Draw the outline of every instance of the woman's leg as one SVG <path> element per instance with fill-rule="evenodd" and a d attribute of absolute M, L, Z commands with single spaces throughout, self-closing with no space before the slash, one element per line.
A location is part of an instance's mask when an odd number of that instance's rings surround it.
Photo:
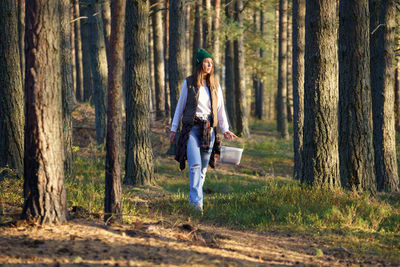
<path fill-rule="evenodd" d="M 200 150 L 199 138 L 198 138 L 200 130 L 199 131 L 199 126 L 193 126 L 188 140 L 187 147 L 187 159 L 189 167 L 190 191 L 189 202 L 195 206 L 201 209 L 203 204 L 203 192 L 202 187 L 203 183 L 201 177 L 202 162 Z"/>
<path fill-rule="evenodd" d="M 201 170 L 201 188 L 203 188 L 203 186 L 205 179 L 208 165 L 213 147 L 213 146 L 215 139 L 215 133 L 213 127 L 212 129 L 211 138 L 209 151 L 207 152 L 201 152 L 202 169 Z"/>

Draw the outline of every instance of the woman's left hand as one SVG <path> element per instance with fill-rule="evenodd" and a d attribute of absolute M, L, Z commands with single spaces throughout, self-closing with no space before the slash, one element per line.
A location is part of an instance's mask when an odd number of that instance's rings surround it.
<path fill-rule="evenodd" d="M 224 134 L 224 138 L 228 140 L 233 140 L 234 138 L 238 138 L 237 137 L 234 133 L 230 131 L 226 131 Z"/>

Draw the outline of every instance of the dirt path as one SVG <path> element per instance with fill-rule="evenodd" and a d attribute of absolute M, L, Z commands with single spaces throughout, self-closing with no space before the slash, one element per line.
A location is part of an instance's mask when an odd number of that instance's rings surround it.
<path fill-rule="evenodd" d="M 320 246 L 309 239 L 294 235 L 287 235 L 270 233 L 262 234 L 243 231 L 238 231 L 192 223 L 159 221 L 155 223 L 145 223 L 137 222 L 131 225 L 119 225 L 105 226 L 102 222 L 83 219 L 75 219 L 67 223 L 57 226 L 34 226 L 23 223 L 14 227 L 0 227 L 0 266 L 18 266 L 22 265 L 37 266 L 99 266 L 106 265 L 129 266 L 152 266 L 156 265 L 171 266 L 306 266 L 312 265 L 319 266 L 341 266 L 350 264 L 381 265 L 378 261 L 365 259 L 361 261 L 340 252 L 337 256 L 327 254 L 316 256 L 316 248 L 320 248 L 326 252 L 332 251 L 328 247 Z M 380 263 L 384 265 L 391 265 L 387 263 Z"/>

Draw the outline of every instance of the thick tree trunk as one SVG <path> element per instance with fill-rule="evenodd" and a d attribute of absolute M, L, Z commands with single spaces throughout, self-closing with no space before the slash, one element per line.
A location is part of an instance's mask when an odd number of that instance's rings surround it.
<path fill-rule="evenodd" d="M 212 26 L 211 5 L 211 0 L 203 0 L 203 13 L 202 11 L 203 16 L 202 17 L 203 27 L 202 31 L 203 35 L 203 48 L 207 50 L 212 54 L 213 53 L 212 48 Z"/>
<path fill-rule="evenodd" d="M 235 81 L 236 119 L 236 130 L 238 135 L 246 137 L 250 136 L 248 125 L 247 99 L 245 74 L 244 55 L 243 34 L 240 34 L 234 42 L 234 71 Z M 235 7 L 235 19 L 237 22 L 239 28 L 243 27 L 243 0 L 237 0 Z"/>
<path fill-rule="evenodd" d="M 72 57 L 72 43 L 70 38 L 72 29 L 70 21 L 71 15 L 71 0 L 59 0 L 60 7 L 61 23 L 61 66 L 62 88 L 62 109 L 63 125 L 64 157 L 64 168 L 67 173 L 71 173 L 73 164 L 72 141 L 72 114 L 73 106 L 75 101 L 74 96 Z"/>
<path fill-rule="evenodd" d="M 151 5 L 157 5 L 154 10 L 152 16 L 153 38 L 153 43 L 154 65 L 155 101 L 156 119 L 161 119 L 165 117 L 165 80 L 164 73 L 165 75 L 164 64 L 163 42 L 162 21 L 162 14 L 160 10 L 162 6 L 161 5 L 162 2 L 159 0 L 153 0 Z"/>
<path fill-rule="evenodd" d="M 336 2 L 329 0 L 306 0 L 306 7 L 305 63 L 304 127 L 303 149 L 303 168 L 301 181 L 315 186 L 334 187 L 340 185 L 339 168 L 338 141 L 338 72 Z"/>
<path fill-rule="evenodd" d="M 82 18 L 81 22 L 81 36 L 82 52 L 83 58 L 82 56 L 83 76 L 83 84 L 84 88 L 83 101 L 93 101 L 93 84 L 91 62 L 92 62 L 91 57 L 91 53 L 89 33 L 90 32 L 89 19 L 90 15 L 89 8 L 89 4 L 90 0 L 84 1 L 79 1 L 80 9 L 80 13 Z"/>
<path fill-rule="evenodd" d="M 202 26 L 201 7 L 201 1 L 203 0 L 195 0 L 195 8 L 194 27 L 193 48 L 193 52 L 191 64 L 192 68 L 192 72 L 194 72 L 195 66 L 194 62 L 197 51 L 201 46 L 202 29 L 201 24 Z"/>
<path fill-rule="evenodd" d="M 102 21 L 100 16 L 98 16 L 100 9 L 100 0 L 91 0 L 89 7 L 90 7 L 89 20 L 89 28 L 91 60 L 91 66 L 93 81 L 93 87 L 95 111 L 96 133 L 97 144 L 100 145 L 104 143 L 106 131 L 106 113 L 105 96 L 107 85 L 107 63 Z"/>
<path fill-rule="evenodd" d="M 81 27 L 81 23 L 79 5 L 79 0 L 74 0 L 73 4 L 74 8 L 74 18 L 75 20 L 73 26 L 74 24 L 75 42 L 75 55 L 76 77 L 76 97 L 78 101 L 84 101 L 84 90 L 83 77 L 82 48 Z"/>
<path fill-rule="evenodd" d="M 278 77 L 277 105 L 277 128 L 280 133 L 280 136 L 285 139 L 289 138 L 288 132 L 287 111 L 287 8 L 288 4 L 287 0 L 279 0 L 279 38 Z"/>
<path fill-rule="evenodd" d="M 193 64 L 191 58 L 192 51 L 191 50 L 193 46 L 191 43 L 193 27 L 192 28 L 191 17 L 191 5 L 187 3 L 186 8 L 185 27 L 185 60 L 186 58 L 185 66 L 186 76 L 188 76 L 192 74 L 192 70 L 191 65 Z"/>
<path fill-rule="evenodd" d="M 395 113 L 395 128 L 397 132 L 400 132 L 400 59 L 395 69 L 395 84 L 394 88 L 395 92 L 395 101 L 394 105 Z"/>
<path fill-rule="evenodd" d="M 370 106 L 371 100 L 370 82 L 369 17 L 368 0 L 358 1 L 359 2 L 341 1 L 339 9 L 340 22 L 339 31 L 339 146 L 340 174 L 342 186 L 350 189 L 359 190 L 364 190 L 372 192 L 376 192 L 376 184 L 374 168 L 372 163 L 374 160 L 372 139 L 371 110 Z"/>
<path fill-rule="evenodd" d="M 220 69 L 222 69 L 218 66 L 222 66 L 221 62 L 220 49 L 220 34 L 219 30 L 220 26 L 220 20 L 221 0 L 214 0 L 214 4 L 213 10 L 215 14 L 216 15 L 212 16 L 213 22 L 212 21 L 213 33 L 212 47 L 214 61 L 216 66 L 215 70 L 217 70 L 215 74 L 219 77 L 222 77 L 221 73 Z"/>
<path fill-rule="evenodd" d="M 21 74 L 22 80 L 22 88 L 24 88 L 25 74 L 25 0 L 18 0 L 18 25 L 19 43 L 20 63 Z"/>
<path fill-rule="evenodd" d="M 26 38 L 27 42 L 26 59 L 27 68 L 25 89 L 26 93 L 26 117 L 24 171 L 24 195 L 25 201 L 22 213 L 23 218 L 32 217 L 42 223 L 57 223 L 66 221 L 67 214 L 66 201 L 66 193 L 64 185 L 64 161 L 62 122 L 62 85 L 60 25 L 59 1 L 55 0 L 42 1 L 38 0 L 31 0 L 26 2 Z"/>
<path fill-rule="evenodd" d="M 152 148 L 151 147 L 150 135 L 149 94 L 148 82 L 149 76 L 147 64 L 149 59 L 148 48 L 148 30 L 149 2 L 141 0 L 133 0 L 127 2 L 126 13 L 125 50 L 126 66 L 126 97 L 127 101 L 126 120 L 126 171 L 124 183 L 128 184 L 139 185 L 151 184 L 154 177 Z"/>
<path fill-rule="evenodd" d="M 293 49 L 293 74 L 293 119 L 294 141 L 293 140 L 294 148 L 294 178 L 299 180 L 301 176 L 302 162 L 303 138 L 304 107 L 304 61 L 305 39 L 305 0 L 293 0 L 293 33 L 292 37 Z"/>
<path fill-rule="evenodd" d="M 122 103 L 121 99 L 122 95 L 123 64 L 124 36 L 125 10 L 126 4 L 126 0 L 113 0 L 111 3 L 111 25 L 109 58 L 108 71 L 108 99 L 107 122 L 106 153 L 105 188 L 105 202 L 104 207 L 105 215 L 104 220 L 108 221 L 109 219 L 119 221 L 122 219 L 122 198 L 121 175 L 121 152 L 122 120 L 121 111 Z"/>
<path fill-rule="evenodd" d="M 234 52 L 233 41 L 227 38 L 225 42 L 225 92 L 226 106 L 226 110 L 229 122 L 230 122 L 230 126 L 232 130 L 236 130 L 236 112 L 235 105 L 236 107 L 235 92 L 235 87 L 234 64 Z M 230 0 L 225 0 L 225 14 L 228 19 L 232 19 L 233 17 L 234 3 Z"/>
<path fill-rule="evenodd" d="M 20 177 L 23 177 L 24 137 L 24 102 L 23 83 L 21 70 L 19 34 L 19 25 L 18 14 L 20 10 L 17 2 L 13 1 L 0 1 L 0 34 L 2 37 L 0 44 L 0 109 L 0 169 L 6 167 L 15 169 Z"/>
<path fill-rule="evenodd" d="M 101 10 L 103 26 L 103 30 L 105 46 L 106 47 L 107 63 L 109 60 L 110 48 L 110 44 L 111 24 L 111 4 L 113 0 L 101 0 Z"/>
<path fill-rule="evenodd" d="M 371 79 L 372 99 L 373 121 L 373 140 L 375 156 L 375 167 L 377 182 L 377 187 L 379 191 L 392 191 L 397 190 L 399 185 L 398 170 L 396 154 L 394 120 L 394 111 L 393 107 L 394 103 L 394 81 L 393 76 L 394 44 L 395 16 L 396 9 L 394 2 L 389 0 L 377 1 L 379 0 L 369 0 L 371 41 L 370 47 L 371 65 Z"/>

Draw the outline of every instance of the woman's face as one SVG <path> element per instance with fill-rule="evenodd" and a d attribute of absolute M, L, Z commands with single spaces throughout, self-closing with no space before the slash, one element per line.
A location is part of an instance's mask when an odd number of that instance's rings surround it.
<path fill-rule="evenodd" d="M 203 72 L 206 74 L 210 74 L 212 70 L 213 64 L 213 62 L 211 58 L 205 58 L 203 61 L 202 66 Z"/>

